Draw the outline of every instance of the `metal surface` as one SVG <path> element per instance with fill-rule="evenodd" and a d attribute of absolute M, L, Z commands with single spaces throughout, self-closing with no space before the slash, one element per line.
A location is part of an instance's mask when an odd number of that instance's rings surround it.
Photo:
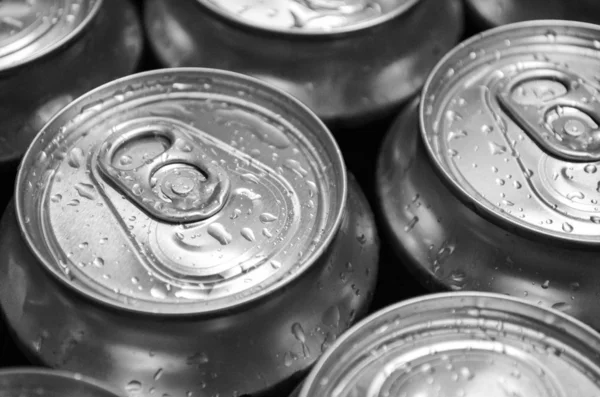
<path fill-rule="evenodd" d="M 34 358 L 53 367 L 76 370 L 122 388 L 139 383 L 139 393 L 221 395 L 262 393 L 291 380 L 294 374 L 308 368 L 331 342 L 368 308 L 377 273 L 378 242 L 372 214 L 352 177 L 348 181 L 339 149 L 323 124 L 303 104 L 255 79 L 227 72 L 204 69 L 174 69 L 145 73 L 118 80 L 85 95 L 60 112 L 40 133 L 26 154 L 17 183 L 16 213 L 6 213 L 0 238 L 0 302 L 19 341 Z M 210 209 L 198 218 L 185 214 Z"/>
<path fill-rule="evenodd" d="M 39 1 L 11 0 L 0 3 L 0 90 L 2 94 L 0 101 L 0 169 L 3 173 L 18 161 L 37 132 L 55 113 L 78 96 L 99 85 L 134 71 L 142 51 L 142 33 L 140 23 L 134 7 L 126 0 L 55 0 Z"/>
<path fill-rule="evenodd" d="M 600 3 L 596 0 L 571 0 L 567 1 L 561 0 L 465 0 L 466 7 L 469 15 L 473 22 L 482 29 L 490 28 L 511 23 L 530 20 L 551 19 L 572 20 L 585 22 L 600 23 Z"/>
<path fill-rule="evenodd" d="M 473 293 L 453 293 L 428 296 L 404 302 L 379 311 L 345 333 L 314 367 L 300 392 L 299 397 L 350 396 L 383 397 L 387 396 L 492 397 L 519 396 L 544 397 L 590 396 L 600 394 L 600 336 L 591 329 L 558 312 L 540 308 L 536 305 L 500 295 Z"/>
<path fill-rule="evenodd" d="M 393 114 L 399 106 L 420 89 L 426 76 L 437 60 L 457 42 L 462 30 L 462 3 L 456 0 L 358 0 L 310 1 L 288 0 L 263 2 L 251 1 L 244 2 L 184 0 L 180 1 L 152 0 L 145 4 L 145 23 L 151 44 L 161 62 L 166 66 L 197 66 L 221 68 L 255 76 L 291 94 L 305 103 L 331 127 L 357 127 Z M 379 10 L 373 16 L 364 10 Z M 351 15 L 360 16 L 356 21 Z M 389 40 L 397 36 L 400 40 Z"/>
<path fill-rule="evenodd" d="M 600 63 L 597 49 L 600 30 L 596 25 L 547 21 L 514 25 L 489 32 L 456 48 L 436 68 L 426 86 L 420 111 L 422 128 L 419 136 L 419 116 L 415 102 L 397 121 L 383 145 L 377 173 L 377 185 L 384 221 L 396 251 L 408 260 L 409 268 L 432 288 L 492 291 L 521 297 L 563 310 L 600 329 L 600 314 L 595 303 L 599 290 L 600 271 L 596 266 L 600 229 L 597 161 L 593 160 L 598 133 L 582 128 L 600 117 L 594 112 L 597 84 L 594 77 Z M 526 123 L 513 112 L 535 119 L 540 110 L 547 110 L 544 124 Z M 510 96 L 503 96 L 510 84 L 527 75 L 532 78 L 523 82 Z M 578 77 L 564 86 L 551 73 Z M 571 126 L 582 133 L 567 139 Z M 551 150 L 547 146 L 555 143 L 567 144 L 569 151 L 563 145 Z M 554 125 L 556 133 L 540 140 Z M 570 151 L 582 156 L 575 161 L 569 158 Z M 560 108 L 548 109 L 550 104 L 562 103 Z M 574 103 L 570 92 L 580 92 Z M 588 142 L 579 139 L 590 131 Z"/>
<path fill-rule="evenodd" d="M 116 397 L 121 394 L 92 379 L 79 374 L 46 369 L 30 368 L 15 368 L 15 369 L 0 370 L 0 394 L 4 397 L 37 397 L 41 396 L 48 397 Z"/>

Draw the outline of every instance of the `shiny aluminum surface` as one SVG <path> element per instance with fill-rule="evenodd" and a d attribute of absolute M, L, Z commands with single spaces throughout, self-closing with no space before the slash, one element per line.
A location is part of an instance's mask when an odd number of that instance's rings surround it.
<path fill-rule="evenodd" d="M 340 338 L 315 366 L 299 393 L 299 397 L 348 396 L 382 397 L 386 396 L 461 397 L 502 397 L 513 396 L 546 397 L 591 396 L 600 393 L 600 336 L 590 328 L 558 312 L 541 308 L 533 304 L 495 294 L 468 293 L 433 294 L 404 302 L 379 311 L 355 326 Z"/>
<path fill-rule="evenodd" d="M 116 397 L 120 395 L 117 391 L 111 389 L 90 378 L 74 373 L 37 368 L 16 368 L 0 370 L 0 394 L 4 397 Z"/>
<path fill-rule="evenodd" d="M 0 83 L 0 159 L 0 173 L 10 173 L 6 170 L 19 160 L 35 135 L 55 113 L 78 96 L 103 83 L 133 72 L 140 57 L 143 43 L 140 23 L 135 10 L 129 0 L 11 0 L 0 2 L 0 72 L 2 76 Z"/>
<path fill-rule="evenodd" d="M 525 23 L 496 31 L 456 49 L 438 64 L 424 88 L 421 124 L 426 147 L 444 176 L 463 198 L 493 219 L 541 235 L 569 241 L 596 244 L 600 243 L 599 177 L 596 173 L 600 158 L 600 108 L 597 77 L 600 64 L 600 29 L 593 25 L 557 22 Z"/>
<path fill-rule="evenodd" d="M 145 24 L 150 42 L 160 62 L 168 67 L 189 66 L 213 67 L 248 74 L 263 80 L 291 94 L 306 104 L 332 128 L 355 128 L 390 116 L 422 87 L 427 74 L 438 60 L 458 41 L 462 31 L 462 2 L 457 0 L 355 0 L 246 2 L 184 0 L 180 1 L 150 0 L 145 5 Z M 363 14 L 366 9 L 381 9 L 380 15 L 357 24 L 351 23 L 348 15 Z M 302 28 L 288 27 L 293 20 L 295 24 L 309 24 Z M 302 12 L 302 21 L 290 14 Z M 403 40 L 389 40 L 399 36 Z"/>
<path fill-rule="evenodd" d="M 0 3 L 0 71 L 23 64 L 47 53 L 62 45 L 81 30 L 96 15 L 103 1 L 94 0 L 90 1 L 80 0 L 11 0 Z"/>
<path fill-rule="evenodd" d="M 465 2 L 468 10 L 474 22 L 482 28 L 489 28 L 511 23 L 529 20 L 552 19 L 571 20 L 596 23 L 600 23 L 600 3 L 596 0 L 571 0 L 567 1 L 561 0 L 466 0 Z"/>
<path fill-rule="evenodd" d="M 266 0 L 245 0 L 234 2 L 223 0 L 197 0 L 205 5 L 223 13 L 227 17 L 247 23 L 253 27 L 290 33 L 342 32 L 356 29 L 377 23 L 406 11 L 420 0 Z"/>
<path fill-rule="evenodd" d="M 600 271 L 597 267 L 599 226 L 594 217 L 598 215 L 597 160 L 571 158 L 572 152 L 593 159 L 593 145 L 582 151 L 579 140 L 571 141 L 573 148 L 556 145 L 559 155 L 548 146 L 570 141 L 553 140 L 566 129 L 543 140 L 538 139 L 553 125 L 585 125 L 589 120 L 562 108 L 562 123 L 556 116 L 559 112 L 546 112 L 551 123 L 530 127 L 527 119 L 561 100 L 573 100 L 569 92 L 587 92 L 575 105 L 582 113 L 594 106 L 595 85 L 592 66 L 599 62 L 594 42 L 600 33 L 596 26 L 570 22 L 540 22 L 498 28 L 461 45 L 442 62 L 430 80 L 421 111 L 425 130 L 419 129 L 419 109 L 416 102 L 407 108 L 395 123 L 382 147 L 377 174 L 377 188 L 384 224 L 393 248 L 419 280 L 431 289 L 473 290 L 497 292 L 523 298 L 547 307 L 554 307 L 600 329 L 600 311 L 595 303 L 599 293 Z M 548 78 L 549 68 L 562 76 L 576 74 L 582 77 L 551 95 L 547 87 L 557 87 L 557 78 Z M 534 77 L 507 97 L 500 96 L 502 82 L 515 82 L 524 77 Z"/>
<path fill-rule="evenodd" d="M 290 380 L 293 374 L 309 367 L 336 337 L 367 310 L 377 273 L 378 241 L 370 209 L 352 177 L 348 181 L 340 151 L 324 125 L 297 100 L 254 79 L 228 72 L 205 69 L 172 69 L 144 73 L 117 80 L 83 96 L 63 110 L 41 131 L 25 156 L 16 187 L 16 213 L 7 213 L 0 242 L 6 255 L 0 257 L 0 301 L 21 345 L 36 359 L 49 366 L 73 370 L 104 380 L 123 390 L 134 385 L 143 396 L 149 393 L 226 395 L 263 392 Z"/>

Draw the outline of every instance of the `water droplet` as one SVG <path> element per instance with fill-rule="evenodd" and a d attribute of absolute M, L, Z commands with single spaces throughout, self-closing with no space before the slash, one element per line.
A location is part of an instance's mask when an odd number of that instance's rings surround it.
<path fill-rule="evenodd" d="M 76 147 L 72 149 L 71 149 L 68 155 L 68 164 L 73 168 L 78 169 L 84 161 L 84 155 L 82 149 Z"/>
<path fill-rule="evenodd" d="M 200 352 L 187 357 L 186 361 L 187 365 L 189 365 L 200 366 L 209 362 L 209 359 L 206 353 L 202 352 Z"/>
<path fill-rule="evenodd" d="M 292 326 L 292 332 L 295 338 L 302 343 L 306 343 L 306 339 L 304 331 L 302 327 L 299 323 L 294 323 Z"/>
<path fill-rule="evenodd" d="M 140 184 L 137 183 L 132 186 L 132 191 L 134 195 L 139 196 L 143 193 L 143 189 L 140 185 Z"/>
<path fill-rule="evenodd" d="M 259 178 L 255 175 L 253 174 L 248 173 L 241 175 L 240 179 L 241 178 L 244 181 L 256 184 L 259 184 L 260 182 Z"/>
<path fill-rule="evenodd" d="M 283 165 L 287 168 L 294 172 L 301 177 L 307 176 L 308 172 L 308 171 L 302 167 L 300 163 L 297 161 L 292 159 L 288 159 L 286 160 L 285 160 Z"/>
<path fill-rule="evenodd" d="M 279 269 L 281 267 L 281 263 L 275 260 L 271 260 L 273 261 L 270 261 L 270 263 L 273 269 Z"/>
<path fill-rule="evenodd" d="M 460 374 L 462 378 L 466 380 L 470 380 L 474 378 L 475 376 L 470 370 L 470 369 L 466 367 L 462 367 L 460 370 Z"/>
<path fill-rule="evenodd" d="M 131 156 L 127 155 L 124 155 L 120 157 L 119 161 L 120 165 L 125 166 L 129 165 L 131 164 L 133 160 Z"/>
<path fill-rule="evenodd" d="M 497 178 L 496 181 L 497 184 L 501 186 L 505 185 L 505 181 L 503 179 L 499 178 Z"/>
<path fill-rule="evenodd" d="M 78 206 L 80 203 L 81 202 L 77 199 L 73 199 L 66 205 L 71 206 Z"/>
<path fill-rule="evenodd" d="M 463 130 L 460 130 L 456 131 L 451 131 L 448 135 L 448 136 L 447 140 L 450 141 L 466 137 L 468 135 L 467 131 Z"/>
<path fill-rule="evenodd" d="M 241 210 L 239 209 L 234 209 L 234 210 L 230 216 L 230 219 L 234 219 L 238 218 L 241 214 Z"/>
<path fill-rule="evenodd" d="M 562 225 L 562 230 L 568 233 L 572 232 L 573 230 L 573 226 L 566 222 L 565 221 Z"/>
<path fill-rule="evenodd" d="M 263 228 L 262 231 L 263 236 L 267 237 L 268 238 L 272 238 L 273 236 L 273 235 L 267 228 Z"/>
<path fill-rule="evenodd" d="M 125 391 L 130 395 L 140 393 L 142 390 L 142 383 L 136 380 L 131 380 L 125 387 Z"/>
<path fill-rule="evenodd" d="M 488 144 L 492 155 L 497 155 L 504 154 L 507 150 L 506 146 L 501 145 L 491 141 Z"/>
<path fill-rule="evenodd" d="M 62 195 L 60 194 L 56 194 L 52 196 L 51 197 L 51 201 L 55 203 L 59 203 L 62 199 Z"/>
<path fill-rule="evenodd" d="M 549 280 L 545 280 L 542 284 L 541 287 L 544 289 L 548 289 L 550 284 L 550 281 Z"/>
<path fill-rule="evenodd" d="M 600 224 L 600 216 L 591 216 L 590 219 L 592 222 L 596 224 Z"/>
<path fill-rule="evenodd" d="M 410 232 L 415 226 L 418 223 L 419 219 L 417 216 L 414 216 L 404 228 L 405 233 L 406 232 Z"/>
<path fill-rule="evenodd" d="M 79 244 L 79 248 L 81 249 L 85 249 L 87 248 L 89 244 L 87 242 L 83 242 Z"/>
<path fill-rule="evenodd" d="M 91 200 L 94 200 L 96 197 L 95 193 L 95 189 L 93 185 L 85 183 L 80 183 L 76 185 L 75 184 L 75 189 L 81 197 Z"/>
<path fill-rule="evenodd" d="M 492 127 L 488 125 L 484 125 L 481 127 L 481 131 L 485 134 L 491 134 L 489 133 L 493 132 L 493 127 Z"/>
<path fill-rule="evenodd" d="M 241 228 L 240 234 L 247 240 L 251 242 L 255 240 L 255 236 L 251 228 L 246 227 L 242 229 Z"/>
<path fill-rule="evenodd" d="M 565 312 L 570 310 L 572 307 L 572 306 L 565 302 L 559 302 L 552 305 L 552 307 L 553 309 Z"/>
<path fill-rule="evenodd" d="M 104 266 L 104 260 L 101 258 L 100 257 L 96 257 L 92 262 L 93 265 L 100 268 Z"/>
<path fill-rule="evenodd" d="M 157 370 L 153 377 L 153 378 L 156 382 L 161 377 L 163 373 L 163 369 L 161 368 Z"/>
<path fill-rule="evenodd" d="M 286 367 L 290 367 L 293 363 L 293 358 L 292 353 L 286 352 L 284 355 L 284 364 Z"/>
<path fill-rule="evenodd" d="M 584 171 L 589 174 L 592 174 L 597 172 L 597 166 L 593 164 L 588 164 L 584 167 Z"/>
<path fill-rule="evenodd" d="M 165 288 L 165 287 L 158 285 L 159 286 L 154 286 L 150 289 L 150 293 L 154 298 L 161 299 L 165 299 L 167 296 L 167 292 Z"/>
<path fill-rule="evenodd" d="M 518 181 L 513 181 L 513 185 L 516 189 L 520 189 L 522 186 L 522 184 Z"/>
<path fill-rule="evenodd" d="M 259 220 L 263 223 L 270 223 L 278 219 L 278 217 L 270 213 L 263 213 L 259 216 Z"/>
<path fill-rule="evenodd" d="M 338 305 L 334 305 L 330 307 L 323 313 L 322 320 L 323 324 L 329 326 L 334 327 L 338 327 L 340 319 L 340 312 L 337 306 Z"/>
<path fill-rule="evenodd" d="M 585 198 L 584 194 L 582 192 L 576 191 L 578 192 L 572 192 L 568 193 L 566 197 L 568 199 L 572 201 L 576 199 L 577 199 L 581 200 Z"/>
<path fill-rule="evenodd" d="M 221 245 L 225 245 L 229 244 L 232 240 L 232 235 L 229 233 L 227 231 L 223 225 L 215 222 L 208 226 L 207 231 L 209 235 L 218 241 Z"/>

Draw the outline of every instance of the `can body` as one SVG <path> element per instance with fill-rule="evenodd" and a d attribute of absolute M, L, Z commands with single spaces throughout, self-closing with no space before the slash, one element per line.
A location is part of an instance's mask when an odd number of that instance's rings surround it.
<path fill-rule="evenodd" d="M 134 71 L 141 55 L 143 39 L 141 26 L 137 12 L 129 1 L 102 0 L 98 11 L 91 20 L 86 22 L 79 33 L 51 52 L 25 62 L 17 67 L 1 70 L 2 79 L 0 86 L 2 93 L 0 100 L 0 114 L 2 131 L 0 150 L 0 170 L 3 180 L 13 180 L 18 162 L 33 138 L 42 127 L 57 111 L 88 90 Z M 4 203 L 10 198 L 3 194 Z"/>
<path fill-rule="evenodd" d="M 600 5 L 595 0 L 577 0 L 568 2 L 557 0 L 548 1 L 540 0 L 466 0 L 466 7 L 468 22 L 475 30 L 483 30 L 511 23 L 530 20 L 553 19 L 570 20 L 595 23 L 600 22 Z"/>
<path fill-rule="evenodd" d="M 420 89 L 428 72 L 439 58 L 457 42 L 462 32 L 462 4 L 454 0 L 432 0 L 412 1 L 407 9 L 395 16 L 370 26 L 343 33 L 296 34 L 292 31 L 271 31 L 242 24 L 217 14 L 201 2 L 190 0 L 174 2 L 166 0 L 151 0 L 145 4 L 145 24 L 151 44 L 161 62 L 166 66 L 196 66 L 220 68 L 248 74 L 264 80 L 288 92 L 306 104 L 333 129 L 357 128 L 393 115 L 403 103 Z"/>
<path fill-rule="evenodd" d="M 478 76 L 490 76 L 489 87 L 473 94 L 443 89 L 425 92 L 423 98 L 438 100 L 459 94 L 445 103 L 464 107 L 461 111 L 447 110 L 438 126 L 424 123 L 438 108 L 415 102 L 399 117 L 383 145 L 377 173 L 377 189 L 385 226 L 396 253 L 406 260 L 409 269 L 431 289 L 471 290 L 497 292 L 523 298 L 570 314 L 598 329 L 600 325 L 597 307 L 593 303 L 598 293 L 596 280 L 600 278 L 595 265 L 598 247 L 594 236 L 598 227 L 595 173 L 597 169 L 595 162 L 582 159 L 596 156 L 592 145 L 568 153 L 583 157 L 576 161 L 564 159 L 558 148 L 539 148 L 545 140 L 535 140 L 536 128 L 550 128 L 563 116 L 565 125 L 585 126 L 585 116 L 565 106 L 555 118 L 554 102 L 573 94 L 568 88 L 562 93 L 558 87 L 540 108 L 528 105 L 518 108 L 546 112 L 548 124 L 522 124 L 531 116 L 516 117 L 503 102 L 501 79 L 513 79 L 521 84 L 538 84 L 539 92 L 546 92 L 544 84 L 554 85 L 546 76 L 563 71 L 538 61 L 533 48 L 515 70 L 508 66 L 518 58 L 519 41 L 556 31 L 558 38 L 571 27 L 582 30 L 574 34 L 577 39 L 594 37 L 598 33 L 593 25 L 556 22 L 539 22 L 531 26 L 525 23 L 486 33 L 481 45 L 477 38 L 456 49 L 455 56 L 464 51 L 465 59 L 476 59 L 469 54 L 483 54 L 482 47 L 494 56 L 492 42 L 496 39 L 510 41 L 514 53 L 497 58 Z M 456 81 L 445 67 L 454 57 L 450 55 L 434 74 L 448 84 Z M 576 57 L 571 63 L 581 76 L 590 71 L 588 64 L 577 64 Z M 427 148 L 424 137 L 435 136 L 435 152 Z M 524 98 L 531 88 L 524 87 L 510 91 Z M 480 69 L 464 66 L 466 73 L 475 73 Z M 564 168 L 564 173 L 549 171 L 555 166 Z M 515 103 L 532 103 L 515 96 Z M 477 185 L 478 194 L 465 194 Z M 586 96 L 578 92 L 573 103 Z M 562 84 L 571 78 L 556 77 Z M 465 107 L 481 105 L 482 111 Z M 548 35 L 551 47 L 555 36 Z"/>
<path fill-rule="evenodd" d="M 534 304 L 496 294 L 468 293 L 435 294 L 393 305 L 374 314 L 349 330 L 317 363 L 298 393 L 300 397 L 319 396 L 346 396 L 367 395 L 377 397 L 392 395 L 431 395 L 450 396 L 461 395 L 484 396 L 524 395 L 533 397 L 579 395 L 593 395 L 600 390 L 599 378 L 600 366 L 598 351 L 600 336 L 590 328 L 558 312 L 540 308 Z"/>
<path fill-rule="evenodd" d="M 48 270 L 48 264 L 28 248 L 28 242 L 21 237 L 19 216 L 11 209 L 5 213 L 0 240 L 5 253 L 0 260 L 2 285 L 0 299 L 9 323 L 19 342 L 33 360 L 52 367 L 73 370 L 107 382 L 122 390 L 134 384 L 141 395 L 160 394 L 183 395 L 187 393 L 212 395 L 259 394 L 277 390 L 289 391 L 297 379 L 353 321 L 366 313 L 377 275 L 378 240 L 371 212 L 365 199 L 353 178 L 349 178 L 347 200 L 337 196 L 341 203 L 309 202 L 306 210 L 296 207 L 290 214 L 312 210 L 321 205 L 332 205 L 330 214 L 316 213 L 320 218 L 341 210 L 339 228 L 324 225 L 323 233 L 330 236 L 311 239 L 305 251 L 301 241 L 288 243 L 289 260 L 297 258 L 297 267 L 292 262 L 288 271 L 284 260 L 267 262 L 256 269 L 278 273 L 290 280 L 277 288 L 258 287 L 230 295 L 235 305 L 216 308 L 207 313 L 201 310 L 211 304 L 210 294 L 216 294 L 220 280 L 240 276 L 235 257 L 222 265 L 234 268 L 205 279 L 216 284 L 207 293 L 202 289 L 181 299 L 169 296 L 179 287 L 161 283 L 149 290 L 141 287 L 150 273 L 145 270 L 134 277 L 129 272 L 136 267 L 135 258 L 113 262 L 108 251 L 101 255 L 102 247 L 120 250 L 119 234 L 113 234 L 107 226 L 110 218 L 90 210 L 90 219 L 105 219 L 89 231 L 91 236 L 104 237 L 100 242 L 86 238 L 71 254 L 78 255 L 77 250 L 89 250 L 104 259 L 95 258 L 90 265 L 80 264 L 82 270 L 88 271 L 95 266 L 107 276 L 101 274 L 92 282 L 105 285 L 119 281 L 132 286 L 131 292 L 115 289 L 116 297 L 124 293 L 149 294 L 147 298 L 157 301 L 144 312 L 137 312 L 136 306 L 131 304 L 137 298 L 126 298 L 117 305 L 81 293 L 83 287 L 71 288 L 67 285 L 86 277 L 77 274 L 77 265 L 68 269 L 65 280 Z M 279 247 L 271 233 L 285 236 L 286 229 L 295 229 L 298 218 L 283 229 L 255 229 L 257 225 L 249 223 L 237 233 L 232 232 L 237 222 L 253 212 L 237 206 L 237 201 L 267 202 L 267 194 L 278 186 L 262 190 L 259 177 L 246 173 L 232 179 L 230 197 L 225 199 L 226 214 L 216 214 L 221 224 L 196 223 L 194 227 L 203 229 L 187 238 L 186 230 L 170 224 L 158 224 L 159 228 L 176 228 L 175 241 L 201 241 L 203 249 L 194 251 L 197 257 L 215 246 L 214 255 L 205 260 L 218 259 L 226 255 L 239 255 L 240 250 Z M 110 97 L 124 87 L 133 91 L 117 99 L 133 105 L 145 95 L 145 88 L 167 84 L 165 101 L 172 101 L 171 85 L 180 90 L 190 89 L 189 99 L 198 93 L 194 84 L 206 90 L 222 81 L 237 88 L 230 95 L 236 96 L 243 85 L 254 87 L 253 95 L 263 92 L 272 95 L 271 89 L 254 80 L 219 72 L 182 69 L 141 74 L 105 87 L 83 98 L 77 106 L 97 104 L 99 97 Z M 226 123 L 220 116 L 216 125 L 203 125 L 203 114 L 173 105 L 156 107 L 149 98 L 150 117 L 162 116 L 159 121 L 173 123 L 171 128 L 189 128 L 174 120 L 178 117 L 194 117 L 195 122 L 188 122 L 205 131 L 214 130 L 217 138 L 230 142 L 221 135 L 230 130 L 234 137 L 244 133 L 244 128 L 257 128 L 255 123 L 250 127 L 240 127 L 240 119 L 247 124 L 250 116 Z M 308 183 L 309 191 L 302 191 L 316 198 L 327 191 L 316 192 L 313 182 L 306 182 L 307 168 L 295 160 L 283 158 L 288 170 L 281 169 L 282 175 L 295 175 L 287 185 L 286 192 L 294 183 Z M 251 152 L 260 159 L 264 152 L 261 145 L 244 139 L 248 146 L 229 150 L 242 156 L 239 150 Z M 37 140 L 24 162 L 33 166 L 45 142 Z M 280 133 L 269 130 L 274 135 L 262 137 L 279 147 L 292 144 Z M 290 102 L 300 109 L 305 109 L 286 96 L 276 93 L 274 104 L 289 110 Z M 143 244 L 160 244 L 163 251 L 152 248 L 156 255 L 164 255 L 170 243 L 170 235 Z M 124 126 L 136 119 L 140 108 L 122 112 L 117 104 L 114 120 L 121 117 L 131 118 Z M 252 282 L 254 268 L 248 267 L 241 272 L 248 279 L 239 279 L 239 289 Z M 260 217 L 263 227 L 276 224 L 276 216 L 264 212 Z M 60 198 L 53 194 L 54 201 L 61 200 L 65 205 L 62 213 L 75 203 L 69 201 L 65 190 Z M 199 299 L 198 310 L 182 313 L 182 308 L 194 299 Z M 316 249 L 313 263 L 301 270 L 304 256 Z M 144 221 L 129 229 L 143 227 L 141 237 L 154 233 L 153 226 L 144 226 Z M 142 221 L 143 213 L 129 215 L 122 218 L 126 223 Z M 66 161 L 79 166 L 94 164 L 67 156 Z M 18 203 L 16 209 L 26 212 L 32 203 Z M 300 110 L 301 117 L 318 126 L 317 121 Z M 318 148 L 335 154 L 334 146 L 328 144 Z M 76 209 L 88 203 L 79 194 Z M 344 191 L 345 180 L 339 179 L 335 188 Z M 117 202 L 109 200 L 100 207 L 89 204 L 94 208 L 105 208 Z M 91 186 L 88 181 L 83 195 L 90 197 Z M 69 116 L 61 113 L 67 121 L 78 113 L 76 107 Z M 121 195 L 113 196 L 109 188 L 107 197 L 122 201 Z M 248 295 L 261 293 L 254 300 L 246 301 Z M 131 157 L 122 157 L 122 164 L 130 164 Z M 247 184 L 251 189 L 234 186 L 237 182 Z M 96 148 L 99 142 L 83 135 Z M 102 183 L 94 185 L 96 190 L 108 188 Z M 231 164 L 224 157 L 214 163 Z M 341 161 L 335 161 L 333 168 L 343 167 Z M 113 265 L 118 266 L 112 274 L 107 269 Z M 264 257 L 256 254 L 245 261 Z M 123 250 L 123 255 L 130 256 L 131 250 Z M 177 263 L 175 268 L 181 273 L 182 265 Z M 270 212 L 276 212 L 278 206 L 274 204 Z M 224 143 L 215 143 L 216 151 Z M 115 211 L 126 209 L 118 204 Z M 106 135 L 106 128 L 96 129 Z M 173 313 L 161 312 L 165 307 Z M 68 172 L 61 172 L 64 181 Z M 205 83 L 213 78 L 217 83 Z M 273 161 L 280 161 L 278 156 L 273 156 Z M 237 285 L 229 281 L 231 289 Z M 207 139 L 206 144 L 217 141 Z M 178 183 L 179 192 L 184 185 Z M 280 110 L 273 114 L 285 114 Z M 94 200 L 101 198 L 95 193 Z M 53 156 L 46 150 L 49 159 Z M 170 280 L 163 275 L 161 280 Z M 320 180 L 317 186 L 324 186 Z"/>

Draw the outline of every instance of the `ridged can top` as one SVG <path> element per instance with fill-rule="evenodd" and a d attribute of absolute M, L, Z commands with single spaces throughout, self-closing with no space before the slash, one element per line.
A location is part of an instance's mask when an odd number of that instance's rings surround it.
<path fill-rule="evenodd" d="M 230 308 L 267 294 L 290 281 L 320 258 L 339 228 L 346 200 L 346 174 L 341 155 L 330 133 L 313 113 L 292 97 L 252 78 L 217 70 L 184 68 L 149 72 L 114 81 L 87 94 L 70 104 L 45 126 L 27 151 L 17 181 L 17 214 L 27 241 L 47 269 L 80 293 L 122 309 L 152 313 L 175 314 L 206 312 Z"/>
<path fill-rule="evenodd" d="M 0 370 L 0 395 L 4 397 L 113 397 L 117 397 L 121 394 L 92 379 L 76 373 L 37 368 L 13 368 L 9 369 Z"/>
<path fill-rule="evenodd" d="M 600 243 L 600 127 L 600 27 L 584 23 L 561 21 L 538 21 L 513 24 L 488 31 L 458 46 L 441 60 L 430 76 L 425 86 L 421 104 L 421 131 L 427 149 L 437 168 L 462 199 L 493 220 L 531 234 L 571 242 L 596 245 Z"/>
<path fill-rule="evenodd" d="M 239 1 L 221 0 L 197 0 L 202 4 L 227 17 L 255 28 L 284 32 L 314 34 L 340 32 L 358 29 L 376 24 L 395 16 L 412 7 L 418 0 L 243 0 Z"/>
<path fill-rule="evenodd" d="M 103 0 L 8 0 L 0 2 L 0 71 L 21 65 L 46 54 L 61 46 L 85 27 L 98 11 Z"/>
<path fill-rule="evenodd" d="M 600 336 L 590 328 L 557 311 L 548 310 L 521 300 L 496 294 L 459 292 L 429 295 L 394 305 L 374 314 L 349 330 L 327 351 L 315 366 L 298 396 L 367 397 L 406 396 L 441 397 L 503 397 L 512 396 L 545 397 L 590 396 L 600 394 Z"/>

